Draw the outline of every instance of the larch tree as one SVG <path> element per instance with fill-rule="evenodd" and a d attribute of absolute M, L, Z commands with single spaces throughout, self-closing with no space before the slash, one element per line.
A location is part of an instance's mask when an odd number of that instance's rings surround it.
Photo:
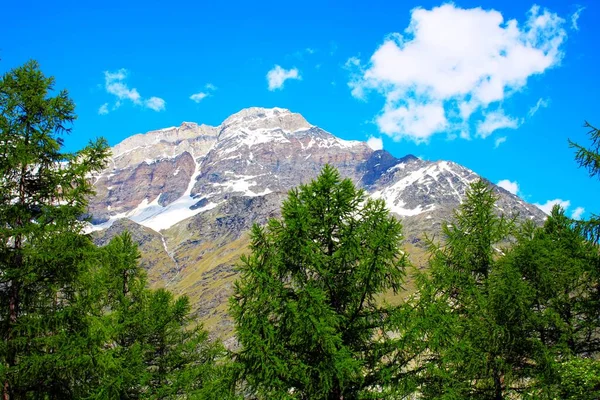
<path fill-rule="evenodd" d="M 600 130 L 586 121 L 584 127 L 589 129 L 588 134 L 591 141 L 591 146 L 587 148 L 579 144 L 569 140 L 569 146 L 575 150 L 575 159 L 580 166 L 588 170 L 590 177 L 595 177 L 600 179 Z M 600 215 L 593 215 L 587 220 L 579 221 L 576 224 L 589 239 L 596 243 L 600 243 Z"/>
<path fill-rule="evenodd" d="M 506 268 L 516 272 L 517 279 L 527 294 L 527 307 L 529 315 L 527 323 L 527 338 L 535 350 L 530 356 L 535 362 L 535 374 L 531 376 L 529 392 L 534 396 L 545 398 L 568 398 L 591 399 L 600 397 L 600 380 L 592 378 L 600 366 L 596 358 L 600 353 L 600 255 L 598 247 L 588 239 L 559 206 L 555 206 L 543 227 L 525 226 L 518 236 L 518 241 L 503 260 Z M 572 384 L 579 379 L 578 385 Z M 511 308 L 505 304 L 505 310 Z"/>
<path fill-rule="evenodd" d="M 75 119 L 74 104 L 65 90 L 54 92 L 54 79 L 43 75 L 36 62 L 31 61 L 10 71 L 0 78 L 0 332 L 2 339 L 0 346 L 0 380 L 4 399 L 41 398 L 67 398 L 73 396 L 73 387 L 82 383 L 81 371 L 86 371 L 89 361 L 80 348 L 86 344 L 87 327 L 85 311 L 78 305 L 77 296 L 85 266 L 85 255 L 94 248 L 90 239 L 82 234 L 83 222 L 79 219 L 86 212 L 87 198 L 93 192 L 90 176 L 104 167 L 108 152 L 107 143 L 101 138 L 74 154 L 61 151 L 64 135 L 70 132 L 72 123 Z"/>
<path fill-rule="evenodd" d="M 93 275 L 98 289 L 94 291 L 97 300 L 95 306 L 97 318 L 94 331 L 99 345 L 95 347 L 93 356 L 97 367 L 94 377 L 95 383 L 86 397 L 97 399 L 226 399 L 233 398 L 234 388 L 224 348 L 217 342 L 209 340 L 208 333 L 199 325 L 193 326 L 188 298 L 184 296 L 176 298 L 166 289 L 148 289 L 145 271 L 138 265 L 139 255 L 137 247 L 127 232 L 112 239 L 108 245 L 100 249 L 100 264 Z"/>
<path fill-rule="evenodd" d="M 424 349 L 420 359 L 421 367 L 419 393 L 424 398 L 449 399 L 492 399 L 499 400 L 508 398 L 519 390 L 520 382 L 528 376 L 530 347 L 526 339 L 527 319 L 526 298 L 527 294 L 515 273 L 503 268 L 499 261 L 503 253 L 502 245 L 509 239 L 514 227 L 514 220 L 499 216 L 495 207 L 496 197 L 491 186 L 481 179 L 471 184 L 464 200 L 455 213 L 454 220 L 442 227 L 442 243 L 430 242 L 430 255 L 429 270 L 418 277 L 418 295 L 415 300 L 413 319 L 421 332 Z"/>
<path fill-rule="evenodd" d="M 290 191 L 287 199 L 283 202 L 281 219 L 271 219 L 265 227 L 254 225 L 251 232 L 250 255 L 242 257 L 239 267 L 240 275 L 230 302 L 237 337 L 241 347 L 236 356 L 242 375 L 251 393 L 263 399 L 347 399 L 385 397 L 398 388 L 402 370 L 411 359 L 398 345 L 402 338 L 395 334 L 400 308 L 383 304 L 377 296 L 389 290 L 401 290 L 407 261 L 399 246 L 402 239 L 401 224 L 389 214 L 383 201 L 369 199 L 347 179 L 341 179 L 339 174 L 332 166 L 325 166 L 317 179 Z"/>

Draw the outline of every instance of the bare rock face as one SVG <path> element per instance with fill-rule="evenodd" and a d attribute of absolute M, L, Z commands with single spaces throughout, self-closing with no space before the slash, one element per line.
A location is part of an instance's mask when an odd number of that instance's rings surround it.
<path fill-rule="evenodd" d="M 216 127 L 186 123 L 179 126 L 132 136 L 115 146 L 109 167 L 98 176 L 95 185 L 97 193 L 90 203 L 90 211 L 93 215 L 92 227 L 100 245 L 125 228 L 137 232 L 134 236 L 141 244 L 144 262 L 154 286 L 166 286 L 175 292 L 189 295 L 196 313 L 219 336 L 227 336 L 231 329 L 226 306 L 236 274 L 234 266 L 248 244 L 247 232 L 253 223 L 263 224 L 270 218 L 279 215 L 281 203 L 289 190 L 316 177 L 325 164 L 330 164 L 365 190 L 370 197 L 384 199 L 391 212 L 402 220 L 407 245 L 420 247 L 424 234 L 437 234 L 444 222 L 452 218 L 452 210 L 462 202 L 469 184 L 480 177 L 472 171 L 451 161 L 425 161 L 411 155 L 399 159 L 384 150 L 373 151 L 365 142 L 343 140 L 309 123 L 299 114 L 283 109 L 248 108 L 235 114 Z M 496 186 L 498 212 L 540 222 L 545 218 L 544 212 Z"/>

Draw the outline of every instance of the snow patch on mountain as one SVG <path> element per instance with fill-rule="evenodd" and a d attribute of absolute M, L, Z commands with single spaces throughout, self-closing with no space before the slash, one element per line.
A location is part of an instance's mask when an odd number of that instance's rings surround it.
<path fill-rule="evenodd" d="M 245 196 L 250 197 L 263 196 L 273 192 L 269 188 L 265 188 L 263 191 L 258 193 L 252 190 L 251 187 L 256 187 L 257 185 L 256 181 L 252 180 L 262 175 L 257 175 L 255 176 L 237 176 L 222 183 L 213 183 L 214 186 L 218 186 L 222 187 L 225 192 L 241 193 Z"/>

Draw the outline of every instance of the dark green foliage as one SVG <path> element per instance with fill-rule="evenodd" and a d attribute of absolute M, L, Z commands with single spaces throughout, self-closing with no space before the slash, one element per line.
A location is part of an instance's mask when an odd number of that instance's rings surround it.
<path fill-rule="evenodd" d="M 516 230 L 512 222 L 495 215 L 494 198 L 491 187 L 480 181 L 472 184 L 465 201 L 458 209 L 454 222 L 443 229 L 444 245 L 431 244 L 430 273 L 419 276 L 419 293 L 415 303 L 413 321 L 420 330 L 425 347 L 423 351 L 420 393 L 426 398 L 467 399 L 544 398 L 573 398 L 577 392 L 567 388 L 579 374 L 591 374 L 597 366 L 594 361 L 583 361 L 585 357 L 598 356 L 600 348 L 600 260 L 597 247 L 586 239 L 557 206 L 542 228 L 527 222 Z M 516 242 L 507 249 L 501 248 L 499 243 Z M 590 383 L 590 391 L 595 383 Z"/>
<path fill-rule="evenodd" d="M 77 153 L 61 153 L 62 135 L 70 131 L 70 124 L 75 120 L 74 105 L 66 91 L 61 91 L 53 97 L 54 79 L 43 76 L 36 62 L 32 61 L 5 74 L 0 80 L 0 330 L 2 337 L 0 348 L 0 380 L 5 398 L 26 398 L 45 395 L 54 398 L 65 398 L 73 395 L 72 389 L 82 378 L 81 371 L 86 370 L 90 361 L 80 349 L 86 345 L 87 328 L 85 311 L 77 303 L 85 257 L 93 248 L 91 241 L 81 234 L 82 224 L 79 218 L 86 210 L 86 198 L 93 192 L 89 176 L 103 167 L 109 149 L 104 140 L 99 140 Z"/>
<path fill-rule="evenodd" d="M 584 127 L 589 129 L 588 134 L 591 140 L 591 147 L 587 148 L 569 140 L 569 147 L 576 149 L 575 159 L 581 167 L 586 168 L 589 172 L 590 176 L 600 178 L 600 130 L 586 121 Z M 596 243 L 600 243 L 600 215 L 593 215 L 587 220 L 576 222 L 577 227 L 581 230 L 586 237 Z"/>
<path fill-rule="evenodd" d="M 597 247 L 585 240 L 559 207 L 555 206 L 543 227 L 525 231 L 520 235 L 518 243 L 507 256 L 505 261 L 518 270 L 523 283 L 527 285 L 532 309 L 535 314 L 535 336 L 547 347 L 553 350 L 557 356 L 593 354 L 600 351 L 600 299 L 598 291 L 600 287 L 600 266 Z"/>
<path fill-rule="evenodd" d="M 600 398 L 600 361 L 589 358 L 572 358 L 560 364 L 558 372 L 559 378 L 559 383 L 555 386 L 557 398 L 567 400 L 596 400 Z"/>
<path fill-rule="evenodd" d="M 3 75 L 0 81 L 0 334 L 0 386 L 4 399 L 230 399 L 232 372 L 224 360 L 225 352 L 219 344 L 212 343 L 201 327 L 192 328 L 187 297 L 176 298 L 165 289 L 153 291 L 146 288 L 145 274 L 138 265 L 138 251 L 128 234 L 118 237 L 101 250 L 94 246 L 88 235 L 83 234 L 84 222 L 80 218 L 87 212 L 87 199 L 93 192 L 91 177 L 103 168 L 108 154 L 108 145 L 101 139 L 76 153 L 61 153 L 62 134 L 68 133 L 75 118 L 74 105 L 65 90 L 52 97 L 53 79 L 44 77 L 34 61 Z"/>
<path fill-rule="evenodd" d="M 429 276 L 423 274 L 419 278 L 419 296 L 415 304 L 416 319 L 420 325 L 423 342 L 427 344 L 423 361 L 421 390 L 425 398 L 464 399 L 501 399 L 525 377 L 528 366 L 529 345 L 523 333 L 527 312 L 521 298 L 526 293 L 513 270 L 499 268 L 498 259 L 503 253 L 500 244 L 506 241 L 513 230 L 513 221 L 496 215 L 494 206 L 496 198 L 489 186 L 481 180 L 472 184 L 463 203 L 456 212 L 454 222 L 443 227 L 444 244 L 440 245 L 430 242 L 431 255 Z"/>
<path fill-rule="evenodd" d="M 569 146 L 576 150 L 575 160 L 579 163 L 581 167 L 586 168 L 589 172 L 591 177 L 597 176 L 600 179 L 600 130 L 586 121 L 584 125 L 585 128 L 589 129 L 588 133 L 592 142 L 591 147 L 590 148 L 586 148 L 569 140 Z"/>
<path fill-rule="evenodd" d="M 533 393 L 542 393 L 548 396 L 560 394 L 561 398 L 575 398 L 576 391 L 567 390 L 567 381 L 585 366 L 597 368 L 597 364 L 588 364 L 585 357 L 597 357 L 600 352 L 600 257 L 597 246 L 586 240 L 580 231 L 557 205 L 542 228 L 524 227 L 520 233 L 518 243 L 505 258 L 505 264 L 517 272 L 521 283 L 526 289 L 526 302 L 529 312 L 527 336 L 529 341 L 536 344 L 538 373 L 537 377 L 538 387 L 533 386 Z"/>
<path fill-rule="evenodd" d="M 390 216 L 383 202 L 369 199 L 347 179 L 341 180 L 338 171 L 327 165 L 316 180 L 291 191 L 282 208 L 282 219 L 271 219 L 266 227 L 254 226 L 251 233 L 251 254 L 241 259 L 240 270 L 241 276 L 235 287 L 235 293 L 231 300 L 231 310 L 241 348 L 237 355 L 245 381 L 259 398 L 272 399 L 296 398 L 301 399 L 345 399 L 366 398 L 371 394 L 378 398 L 383 397 L 408 361 L 404 352 L 398 350 L 398 340 L 388 336 L 394 322 L 398 320 L 399 309 L 379 304 L 375 296 L 389 290 L 400 290 L 406 262 L 398 246 L 401 239 L 401 224 Z"/>
<path fill-rule="evenodd" d="M 91 397 L 97 399 L 193 399 L 227 399 L 231 390 L 227 385 L 228 366 L 219 364 L 225 357 L 224 349 L 218 344 L 210 341 L 206 332 L 199 327 L 191 328 L 190 309 L 187 297 L 174 298 L 171 293 L 163 289 L 153 290 L 147 289 L 145 273 L 138 265 L 138 251 L 130 236 L 126 233 L 115 238 L 102 250 L 101 267 L 97 272 L 94 280 L 101 289 L 97 292 L 99 316 L 96 334 L 102 344 L 101 348 L 94 357 L 98 366 L 96 373 L 98 382 Z"/>

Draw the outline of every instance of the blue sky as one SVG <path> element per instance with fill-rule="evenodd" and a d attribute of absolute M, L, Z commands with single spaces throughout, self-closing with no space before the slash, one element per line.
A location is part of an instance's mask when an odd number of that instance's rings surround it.
<path fill-rule="evenodd" d="M 600 2 L 589 0 L 551 0 L 532 3 L 520 1 L 457 1 L 453 3 L 417 1 L 321 2 L 201 2 L 105 1 L 83 6 L 81 1 L 11 2 L 3 7 L 3 22 L 0 26 L 0 73 L 33 59 L 39 60 L 45 73 L 56 77 L 57 88 L 67 88 L 76 102 L 78 119 L 66 143 L 70 150 L 80 148 L 91 139 L 103 135 L 113 145 L 128 136 L 189 121 L 217 125 L 231 114 L 249 106 L 282 107 L 303 114 L 307 120 L 345 139 L 381 138 L 384 148 L 399 157 L 410 153 L 429 160 L 447 159 L 464 165 L 494 182 L 502 182 L 529 202 L 541 204 L 554 200 L 569 201 L 567 212 L 585 216 L 599 212 L 600 182 L 577 167 L 566 139 L 586 143 L 585 119 L 600 126 L 600 70 Z"/>

